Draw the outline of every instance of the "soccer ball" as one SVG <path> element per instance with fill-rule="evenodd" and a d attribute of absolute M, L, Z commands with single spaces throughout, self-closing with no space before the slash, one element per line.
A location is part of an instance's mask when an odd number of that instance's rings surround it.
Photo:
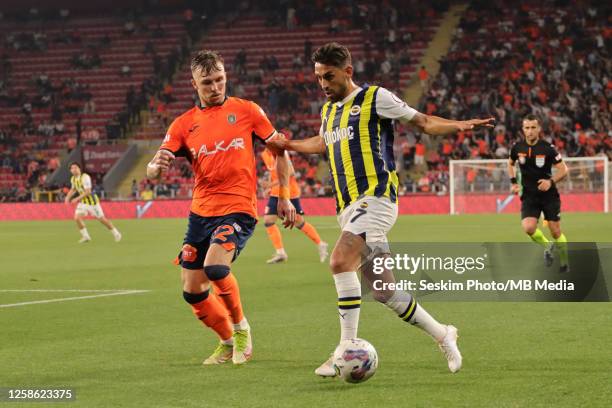
<path fill-rule="evenodd" d="M 333 359 L 334 368 L 338 377 L 346 382 L 353 383 L 359 383 L 367 380 L 374 375 L 378 366 L 378 356 L 374 347 L 368 341 L 357 338 L 356 339 L 346 340 L 342 340 L 334 352 Z"/>

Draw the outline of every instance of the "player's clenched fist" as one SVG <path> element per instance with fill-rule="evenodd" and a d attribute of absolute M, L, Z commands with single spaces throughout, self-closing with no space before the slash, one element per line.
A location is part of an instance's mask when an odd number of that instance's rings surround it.
<path fill-rule="evenodd" d="M 266 147 L 276 155 L 282 155 L 287 145 L 287 140 L 284 134 L 280 133 L 277 133 L 266 142 Z"/>
<path fill-rule="evenodd" d="M 159 177 L 162 171 L 168 170 L 170 166 L 175 159 L 175 157 L 173 153 L 167 150 L 159 150 L 147 166 L 147 178 L 154 178 Z"/>

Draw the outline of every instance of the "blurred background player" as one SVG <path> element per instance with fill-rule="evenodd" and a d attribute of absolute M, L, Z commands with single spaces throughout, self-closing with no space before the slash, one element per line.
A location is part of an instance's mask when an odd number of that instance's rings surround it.
<path fill-rule="evenodd" d="M 121 241 L 122 235 L 105 216 L 100 203 L 99 197 L 94 193 L 92 193 L 92 184 L 91 177 L 86 173 L 82 172 L 79 164 L 73 161 L 69 168 L 72 175 L 71 180 L 71 187 L 65 198 L 65 203 L 78 203 L 75 212 L 74 218 L 81 234 L 81 238 L 78 243 L 85 243 L 92 240 L 88 232 L 83 219 L 85 216 L 89 215 L 94 217 L 110 230 L 116 242 Z M 70 199 L 75 193 L 78 193 L 77 197 Z"/>
<path fill-rule="evenodd" d="M 305 153 L 327 153 L 337 206 L 338 219 L 342 232 L 331 255 L 330 264 L 337 292 L 342 341 L 356 338 L 361 304 L 361 288 L 357 273 L 362 263 L 363 255 L 376 249 L 375 256 L 390 256 L 387 235 L 398 217 L 398 180 L 393 153 L 393 119 L 404 121 L 431 135 L 443 135 L 484 126 L 492 127 L 493 119 L 455 121 L 420 113 L 385 88 L 374 86 L 361 87 L 352 82 L 353 71 L 349 49 L 333 41 L 317 49 L 312 57 L 316 79 L 328 100 L 321 110 L 321 125 L 319 135 L 305 140 L 278 139 L 270 143 L 278 147 Z M 396 313 L 403 320 L 424 330 L 438 343 L 446 358 L 451 373 L 461 369 L 462 357 L 457 346 L 457 330 L 454 326 L 439 324 L 409 293 L 402 291 L 377 291 L 372 288 L 373 297 Z M 315 370 L 316 375 L 331 377 L 336 375 L 331 357 Z M 393 282 L 392 270 L 380 277 L 386 282 Z M 371 285 L 370 270 L 365 268 L 361 271 Z"/>
<path fill-rule="evenodd" d="M 187 231 L 178 260 L 182 268 L 183 296 L 197 318 L 218 334 L 221 343 L 202 364 L 220 364 L 232 359 L 234 364 L 245 364 L 252 355 L 251 329 L 243 312 L 238 283 L 229 268 L 253 233 L 257 221 L 256 172 L 253 142 L 256 137 L 266 142 L 277 134 L 261 107 L 251 101 L 226 96 L 226 74 L 222 57 L 216 51 L 200 51 L 193 57 L 191 65 L 192 78 L 191 83 L 198 95 L 202 107 L 195 106 L 174 120 L 170 126 L 159 150 L 147 167 L 147 177 L 157 178 L 167 170 L 177 155 L 184 155 L 190 160 L 195 176 L 195 181 Z M 286 195 L 278 199 L 278 213 L 288 227 L 295 222 L 295 210 Z M 288 163 L 284 155 L 276 161 L 280 186 L 288 186 Z M 212 283 L 214 293 L 209 292 Z"/>
<path fill-rule="evenodd" d="M 289 258 L 284 248 L 280 230 L 276 224 L 277 216 L 277 206 L 280 188 L 278 177 L 276 170 L 276 155 L 268 149 L 264 149 L 261 155 L 266 167 L 268 174 L 269 199 L 265 208 L 264 221 L 268 236 L 276 251 L 275 255 L 266 262 L 270 264 L 284 262 Z M 295 172 L 288 153 L 284 152 L 289 164 L 289 192 L 290 200 L 296 210 L 296 221 L 295 226 L 305 234 L 317 246 L 319 254 L 320 262 L 324 262 L 328 255 L 328 244 L 321 239 L 315 227 L 304 219 L 304 213 L 300 201 L 300 188 L 295 177 Z"/>
<path fill-rule="evenodd" d="M 512 185 L 511 189 L 513 193 L 520 194 L 521 202 L 521 224 L 524 231 L 533 241 L 543 246 L 546 266 L 552 265 L 554 259 L 552 253 L 553 245 L 538 227 L 538 220 L 542 212 L 554 241 L 554 245 L 558 249 L 560 257 L 560 271 L 565 272 L 569 271 L 567 245 L 567 240 L 560 227 L 561 200 L 556 184 L 567 176 L 568 170 L 567 166 L 554 146 L 540 139 L 541 128 L 537 116 L 529 115 L 523 119 L 522 128 L 525 139 L 514 144 L 511 149 L 508 165 L 508 170 Z M 518 161 L 521 174 L 521 185 L 518 184 L 514 165 Z M 553 166 L 556 171 L 552 173 Z"/>

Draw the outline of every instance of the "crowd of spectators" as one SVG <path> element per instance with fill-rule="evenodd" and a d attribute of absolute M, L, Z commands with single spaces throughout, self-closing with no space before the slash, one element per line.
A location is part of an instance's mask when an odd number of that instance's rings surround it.
<path fill-rule="evenodd" d="M 612 159 L 611 120 L 609 102 L 612 95 L 611 61 L 610 56 L 612 31 L 608 23 L 609 13 L 595 2 L 515 2 L 500 1 L 474 1 L 459 25 L 449 53 L 441 60 L 440 71 L 423 98 L 420 108 L 426 113 L 446 117 L 463 118 L 492 116 L 496 118 L 496 127 L 490 131 L 462 132 L 420 148 L 416 140 L 404 148 L 406 166 L 418 165 L 417 150 L 425 159 L 430 179 L 447 178 L 435 174 L 448 172 L 448 159 L 475 159 L 506 158 L 513 143 L 522 138 L 520 129 L 524 115 L 533 113 L 540 119 L 545 140 L 553 144 L 561 154 L 567 157 L 605 155 Z M 433 182 L 419 191 L 435 190 L 437 186 Z"/>

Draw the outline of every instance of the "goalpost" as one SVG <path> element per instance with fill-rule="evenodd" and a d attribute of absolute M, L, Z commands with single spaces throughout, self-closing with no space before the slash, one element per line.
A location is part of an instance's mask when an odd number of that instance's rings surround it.
<path fill-rule="evenodd" d="M 520 197 L 510 194 L 510 182 L 507 171 L 508 159 L 483 159 L 479 160 L 449 160 L 450 214 L 464 214 L 516 212 L 520 209 Z M 609 212 L 610 191 L 609 186 L 612 177 L 611 166 L 606 156 L 563 158 L 569 169 L 567 177 L 556 186 L 561 194 L 562 211 L 578 211 Z M 520 178 L 520 172 L 517 167 L 517 174 Z"/>

